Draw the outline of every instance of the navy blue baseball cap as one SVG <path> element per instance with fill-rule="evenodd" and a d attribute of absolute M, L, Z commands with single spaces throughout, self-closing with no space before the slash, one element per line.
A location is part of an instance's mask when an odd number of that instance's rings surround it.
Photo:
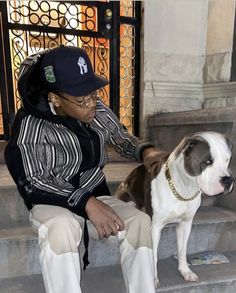
<path fill-rule="evenodd" d="M 85 96 L 103 87 L 109 83 L 106 79 L 94 73 L 90 60 L 85 50 L 77 47 L 67 46 L 61 46 L 56 48 L 49 51 L 44 56 L 42 60 L 42 69 L 43 77 L 49 89 L 54 90 L 58 90 L 70 95 L 75 96 Z"/>

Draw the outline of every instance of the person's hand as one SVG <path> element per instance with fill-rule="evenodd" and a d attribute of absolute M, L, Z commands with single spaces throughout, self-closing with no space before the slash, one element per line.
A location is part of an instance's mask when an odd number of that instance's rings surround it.
<path fill-rule="evenodd" d="M 166 152 L 153 147 L 149 147 L 151 148 L 146 148 L 143 152 L 143 163 L 148 172 L 149 171 L 152 164 L 158 162 L 158 161 L 162 161 L 164 157 L 165 157 L 169 154 Z"/>
<path fill-rule="evenodd" d="M 107 238 L 111 235 L 113 236 L 117 235 L 118 231 L 120 231 L 124 230 L 124 223 L 111 207 L 110 207 L 101 201 L 95 198 L 96 197 L 91 197 L 88 201 L 85 208 L 87 214 L 89 219 L 94 225 L 98 233 L 98 235 L 100 239 Z"/>

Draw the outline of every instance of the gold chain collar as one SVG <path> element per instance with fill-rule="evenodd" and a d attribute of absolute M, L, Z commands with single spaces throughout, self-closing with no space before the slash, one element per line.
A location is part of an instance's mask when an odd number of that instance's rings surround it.
<path fill-rule="evenodd" d="M 165 175 L 168 182 L 169 186 L 171 190 L 175 196 L 175 197 L 181 201 L 190 201 L 194 199 L 201 193 L 199 189 L 192 197 L 188 198 L 186 198 L 180 195 L 176 189 L 173 182 L 172 181 L 169 168 L 168 163 L 168 159 L 166 162 Z"/>

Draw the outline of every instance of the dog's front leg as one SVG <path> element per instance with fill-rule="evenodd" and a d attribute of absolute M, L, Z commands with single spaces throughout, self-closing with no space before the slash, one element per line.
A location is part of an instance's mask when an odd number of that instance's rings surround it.
<path fill-rule="evenodd" d="M 157 268 L 158 256 L 158 248 L 161 235 L 162 226 L 160 226 L 160 222 L 154 217 L 153 216 L 152 223 L 152 236 L 153 246 L 154 264 L 154 268 L 155 286 L 157 287 L 159 286 L 159 282 Z"/>
<path fill-rule="evenodd" d="M 178 268 L 183 277 L 186 281 L 194 282 L 198 280 L 198 276 L 193 272 L 190 269 L 187 263 L 187 244 L 189 237 L 191 229 L 192 224 L 192 220 L 188 221 L 183 221 L 178 224 L 176 228 L 177 239 L 178 259 Z"/>

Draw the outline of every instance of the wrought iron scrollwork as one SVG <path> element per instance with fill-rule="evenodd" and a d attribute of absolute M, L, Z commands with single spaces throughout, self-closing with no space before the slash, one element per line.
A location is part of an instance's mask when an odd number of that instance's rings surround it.
<path fill-rule="evenodd" d="M 110 1 L 102 0 L 98 2 L 94 1 L 63 1 L 23 1 L 14 0 L 12 1 L 6 1 L 8 21 L 7 25 L 9 30 L 12 75 L 14 95 L 15 110 L 19 109 L 21 103 L 17 87 L 17 83 L 19 67 L 21 63 L 27 56 L 38 52 L 47 48 L 53 48 L 61 45 L 82 47 L 86 50 L 91 60 L 95 72 L 100 75 L 108 79 L 112 78 L 114 69 L 116 73 L 114 76 L 119 77 L 119 87 L 107 86 L 100 91 L 101 99 L 108 105 L 116 103 L 117 114 L 119 114 L 121 122 L 127 127 L 131 133 L 134 129 L 134 106 L 135 94 L 138 99 L 135 89 L 137 85 L 136 81 L 137 61 L 135 57 L 135 47 L 137 43 L 136 20 L 136 1 L 126 0 L 119 1 L 120 12 L 118 25 L 116 23 L 116 28 L 120 35 L 120 39 L 118 43 L 121 46 L 116 48 L 119 53 L 119 60 L 111 60 L 111 56 L 117 56 L 113 50 L 114 45 L 113 40 L 114 24 L 112 21 L 115 15 Z M 99 18 L 99 9 L 102 1 L 105 5 L 104 12 L 109 20 L 109 32 L 108 32 L 103 19 Z M 112 73 L 110 67 L 112 62 L 121 66 L 117 69 L 112 65 Z M 102 33 L 101 28 L 106 30 Z M 113 95 L 111 100 L 110 94 Z"/>
<path fill-rule="evenodd" d="M 89 5 L 82 5 L 56 1 L 8 1 L 8 14 L 9 22 L 19 27 L 19 29 L 14 29 L 10 30 L 10 34 L 13 71 L 14 88 L 16 100 L 16 109 L 20 108 L 20 101 L 17 89 L 17 79 L 19 66 L 26 56 L 37 52 L 46 48 L 53 48 L 62 44 L 68 46 L 77 46 L 85 48 L 91 59 L 96 73 L 109 79 L 109 41 L 104 38 L 99 38 L 95 36 L 98 28 L 97 21 L 97 7 Z M 109 85 L 101 93 L 102 99 L 109 105 Z M 83 31 L 88 33 L 83 36 Z"/>

